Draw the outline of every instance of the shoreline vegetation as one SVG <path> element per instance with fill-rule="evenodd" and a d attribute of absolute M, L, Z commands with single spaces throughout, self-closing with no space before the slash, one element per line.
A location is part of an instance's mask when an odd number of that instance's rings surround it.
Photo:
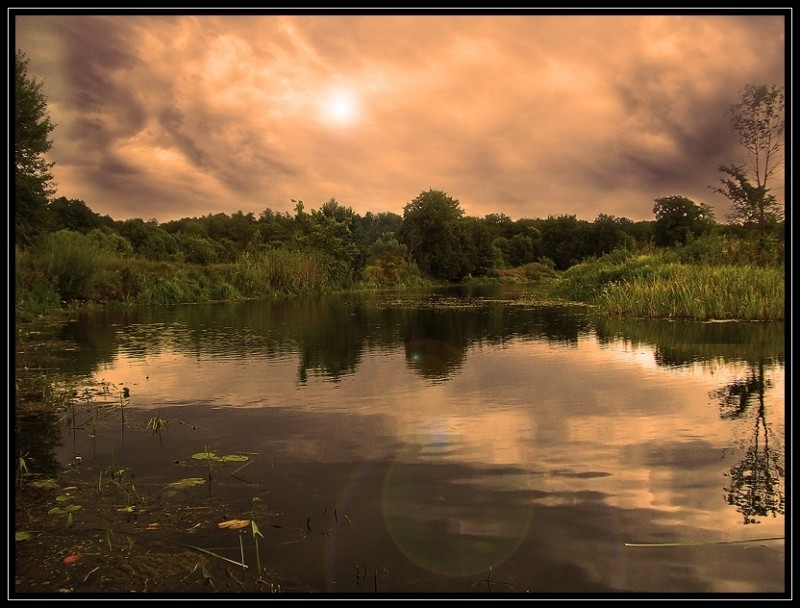
<path fill-rule="evenodd" d="M 708 321 L 715 320 L 767 321 L 785 319 L 785 265 L 781 263 L 759 264 L 752 261 L 752 243 L 725 237 L 704 237 L 681 247 L 669 248 L 646 247 L 638 251 L 622 248 L 597 258 L 591 258 L 559 272 L 546 262 L 530 262 L 514 268 L 501 268 L 481 277 L 468 276 L 458 281 L 446 281 L 421 275 L 416 263 L 393 257 L 390 269 L 377 263 L 366 267 L 358 280 L 339 281 L 330 271 L 330 259 L 284 248 L 241 254 L 234 262 L 209 264 L 151 260 L 114 254 L 77 232 L 61 231 L 38 250 L 17 249 L 15 261 L 15 316 L 17 324 L 79 310 L 113 307 L 181 304 L 265 299 L 356 290 L 423 288 L 446 284 L 478 284 L 523 283 L 535 286 L 551 298 L 593 305 L 601 314 Z"/>

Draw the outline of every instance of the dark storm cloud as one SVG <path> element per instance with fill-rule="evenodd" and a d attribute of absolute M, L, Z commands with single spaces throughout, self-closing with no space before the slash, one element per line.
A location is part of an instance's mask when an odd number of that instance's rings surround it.
<path fill-rule="evenodd" d="M 197 214 L 294 210 L 291 199 L 301 199 L 312 209 L 332 197 L 359 212 L 398 212 L 424 189 L 441 189 L 460 201 L 467 215 L 503 213 L 513 218 L 573 214 L 590 221 L 601 213 L 638 220 L 652 218 L 653 199 L 675 193 L 725 209 L 730 205 L 708 187 L 717 183 L 717 166 L 742 160 L 724 112 L 747 83 L 783 83 L 785 54 L 784 16 L 749 15 L 393 15 L 332 16 L 314 15 L 42 15 L 16 18 L 17 46 L 29 55 L 31 75 L 42 78 L 55 128 L 51 153 L 60 195 L 84 200 L 93 210 L 116 217 L 156 217 L 162 221 Z"/>

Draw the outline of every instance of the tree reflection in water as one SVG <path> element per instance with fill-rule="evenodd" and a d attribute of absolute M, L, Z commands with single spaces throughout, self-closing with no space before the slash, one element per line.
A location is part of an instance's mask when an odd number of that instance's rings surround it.
<path fill-rule="evenodd" d="M 713 396 L 719 400 L 721 418 L 728 420 L 742 419 L 753 404 L 757 403 L 756 418 L 752 438 L 743 459 L 730 470 L 730 484 L 725 490 L 727 503 L 737 508 L 744 518 L 744 524 L 758 524 L 760 517 L 783 515 L 785 510 L 785 499 L 782 481 L 785 475 L 783 449 L 769 448 L 771 431 L 766 422 L 764 394 L 773 385 L 764 375 L 764 364 L 761 360 L 757 366 L 751 366 L 745 379 L 737 379 L 713 392 Z"/>

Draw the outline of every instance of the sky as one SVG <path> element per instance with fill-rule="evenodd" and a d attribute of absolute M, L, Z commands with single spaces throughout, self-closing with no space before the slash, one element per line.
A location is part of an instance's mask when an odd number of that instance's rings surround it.
<path fill-rule="evenodd" d="M 389 212 L 402 215 L 405 206 L 425 190 L 442 190 L 458 202 L 467 217 L 501 213 L 513 219 L 570 215 L 592 222 L 601 214 L 652 221 L 655 198 L 678 195 L 712 206 L 718 221 L 726 222 L 732 204 L 711 189 L 719 184 L 721 164 L 739 164 L 747 159 L 725 114 L 747 84 L 785 84 L 788 15 L 752 10 L 737 14 L 692 12 L 582 13 L 578 11 L 476 14 L 306 13 L 172 13 L 106 14 L 59 13 L 53 9 L 10 10 L 10 35 L 29 60 L 28 75 L 41 82 L 51 120 L 53 146 L 48 155 L 58 196 L 82 200 L 95 212 L 119 220 L 135 218 L 163 221 L 221 213 L 276 211 L 294 214 L 296 200 L 309 212 L 332 198 L 359 214 Z M 783 201 L 783 183 L 774 183 L 773 192 Z"/>

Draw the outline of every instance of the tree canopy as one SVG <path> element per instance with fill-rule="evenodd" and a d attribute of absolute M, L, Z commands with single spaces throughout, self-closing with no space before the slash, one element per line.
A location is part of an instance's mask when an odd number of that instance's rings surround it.
<path fill-rule="evenodd" d="M 654 229 L 654 240 L 656 245 L 665 246 L 672 246 L 685 244 L 689 239 L 709 232 L 714 225 L 714 219 L 713 212 L 707 204 L 703 203 L 698 204 L 683 196 L 673 195 L 656 199 L 653 211 L 656 218 Z"/>

